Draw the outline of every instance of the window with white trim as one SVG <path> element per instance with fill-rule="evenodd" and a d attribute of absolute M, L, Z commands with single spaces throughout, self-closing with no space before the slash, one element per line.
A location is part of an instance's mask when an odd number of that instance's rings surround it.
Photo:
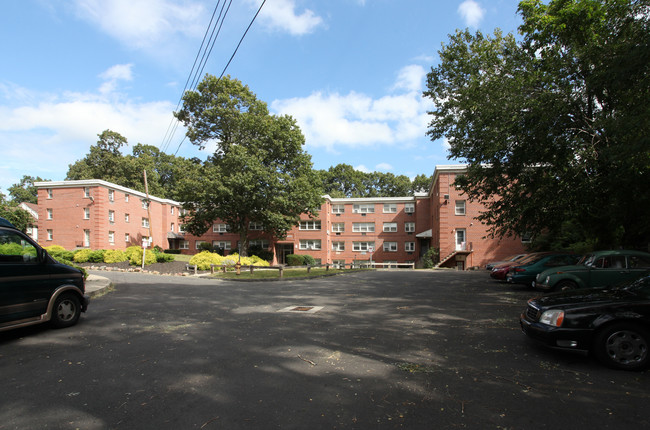
<path fill-rule="evenodd" d="M 319 220 L 308 220 L 304 221 L 300 221 L 299 230 L 321 230 L 321 221 Z"/>
<path fill-rule="evenodd" d="M 383 206 L 383 213 L 397 213 L 397 204 L 391 203 L 385 203 Z"/>
<path fill-rule="evenodd" d="M 171 206 L 170 209 L 170 214 L 171 214 L 173 215 L 175 211 L 175 210 L 174 206 Z"/>
<path fill-rule="evenodd" d="M 397 242 L 386 242 L 386 240 L 383 244 L 383 251 L 388 252 L 396 252 L 398 248 L 398 246 Z"/>
<path fill-rule="evenodd" d="M 48 241 L 52 241 L 53 239 L 53 230 L 51 229 L 47 229 L 47 239 Z"/>
<path fill-rule="evenodd" d="M 406 213 L 414 213 L 415 211 L 415 204 L 413 203 L 405 203 L 405 207 L 404 209 Z"/>
<path fill-rule="evenodd" d="M 149 202 L 147 200 L 143 199 L 142 202 L 142 209 L 148 209 L 149 205 Z"/>
<path fill-rule="evenodd" d="M 170 227 L 170 231 L 173 232 L 174 232 L 175 227 L 175 223 L 171 223 Z"/>
<path fill-rule="evenodd" d="M 252 240 L 249 240 L 249 247 L 254 247 L 258 246 L 264 249 L 268 249 L 269 247 L 269 241 L 265 239 L 256 239 Z"/>
<path fill-rule="evenodd" d="M 321 240 L 319 239 L 303 239 L 305 240 L 300 240 L 299 249 L 304 250 L 310 249 L 315 250 L 320 250 L 321 248 Z"/>
<path fill-rule="evenodd" d="M 383 232 L 397 232 L 397 223 L 395 222 L 384 222 L 383 225 Z"/>
<path fill-rule="evenodd" d="M 202 240 L 199 240 L 195 241 L 195 249 L 201 249 L 201 245 L 206 243 L 207 242 Z"/>
<path fill-rule="evenodd" d="M 354 204 L 353 207 L 353 213 L 374 213 L 375 209 L 374 204 Z"/>
<path fill-rule="evenodd" d="M 130 235 L 129 233 L 125 233 L 124 239 L 125 237 L 125 242 L 130 242 Z"/>
<path fill-rule="evenodd" d="M 332 251 L 340 252 L 345 251 L 345 242 L 341 241 L 336 241 L 338 242 L 332 242 Z"/>
<path fill-rule="evenodd" d="M 231 241 L 213 241 L 213 246 L 225 250 L 231 250 Z"/>
<path fill-rule="evenodd" d="M 47 194 L 47 197 L 48 199 L 52 199 L 53 197 L 53 193 L 52 189 L 48 189 L 46 190 Z"/>
<path fill-rule="evenodd" d="M 114 216 L 115 212 L 111 210 L 109 210 L 108 213 L 108 219 L 110 223 L 113 223 L 114 221 Z"/>
<path fill-rule="evenodd" d="M 405 232 L 415 232 L 415 222 L 405 222 Z"/>
<path fill-rule="evenodd" d="M 340 214 L 345 213 L 345 205 L 341 204 L 334 204 L 336 205 L 332 205 L 332 213 L 335 214 Z"/>
<path fill-rule="evenodd" d="M 374 232 L 375 230 L 375 224 L 373 223 L 353 223 L 353 232 Z"/>
<path fill-rule="evenodd" d="M 415 252 L 415 242 L 405 242 L 405 251 L 408 252 Z"/>
<path fill-rule="evenodd" d="M 466 213 L 466 201 L 464 200 L 456 200 L 455 203 L 455 215 L 465 215 Z"/>
<path fill-rule="evenodd" d="M 185 240 L 181 240 L 183 241 L 179 241 L 179 249 L 189 249 L 189 241 Z"/>
<path fill-rule="evenodd" d="M 127 213 L 125 213 L 125 222 L 128 223 L 130 222 L 130 215 Z"/>
<path fill-rule="evenodd" d="M 178 232 L 181 233 L 185 233 L 183 224 L 180 224 L 179 222 L 178 228 Z"/>
<path fill-rule="evenodd" d="M 88 208 L 84 208 L 84 219 L 90 219 L 90 209 Z"/>
<path fill-rule="evenodd" d="M 84 196 L 85 198 L 89 198 L 90 196 L 90 188 L 88 187 L 84 187 Z"/>
<path fill-rule="evenodd" d="M 45 209 L 47 210 L 47 218 L 48 220 L 52 220 L 53 218 L 53 209 L 49 208 Z"/>
<path fill-rule="evenodd" d="M 108 234 L 108 242 L 112 244 L 114 244 L 115 240 L 115 232 L 113 231 L 109 231 Z"/>
<path fill-rule="evenodd" d="M 149 223 L 149 219 L 143 217 L 142 220 L 142 224 L 141 224 L 143 228 L 149 228 L 150 224 Z"/>
<path fill-rule="evenodd" d="M 125 202 L 129 202 L 130 195 L 129 194 L 125 194 Z"/>
<path fill-rule="evenodd" d="M 213 232 L 224 233 L 229 232 L 230 229 L 229 228 L 228 224 L 222 223 L 218 224 L 213 224 Z"/>
<path fill-rule="evenodd" d="M 353 251 L 358 252 L 365 252 L 370 250 L 370 249 L 374 250 L 374 241 L 369 241 L 371 242 L 353 242 Z"/>
<path fill-rule="evenodd" d="M 341 233 L 345 231 L 345 223 L 332 223 L 332 232 L 337 233 Z"/>
<path fill-rule="evenodd" d="M 263 230 L 263 224 L 260 222 L 251 221 L 250 223 L 249 221 L 249 230 L 259 231 Z"/>
<path fill-rule="evenodd" d="M 110 189 L 108 191 L 108 198 L 110 202 L 114 202 L 114 190 Z"/>

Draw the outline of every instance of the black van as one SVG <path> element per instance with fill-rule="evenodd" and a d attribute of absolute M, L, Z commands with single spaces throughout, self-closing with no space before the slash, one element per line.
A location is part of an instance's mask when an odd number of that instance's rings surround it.
<path fill-rule="evenodd" d="M 77 323 L 81 313 L 86 311 L 90 299 L 85 294 L 85 282 L 83 274 L 79 269 L 59 263 L 34 241 L 16 228 L 4 218 L 0 218 L 0 331 L 41 323 L 49 321 L 54 327 L 61 328 L 72 326 Z"/>

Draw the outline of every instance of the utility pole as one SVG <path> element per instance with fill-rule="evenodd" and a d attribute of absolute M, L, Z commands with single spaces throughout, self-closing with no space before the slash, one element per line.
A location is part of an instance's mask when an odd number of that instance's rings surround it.
<path fill-rule="evenodd" d="M 153 247 L 152 223 L 150 208 L 150 200 L 148 188 L 147 174 L 145 169 L 144 172 L 144 181 L 146 198 L 147 206 L 147 212 L 149 223 L 149 246 Z"/>

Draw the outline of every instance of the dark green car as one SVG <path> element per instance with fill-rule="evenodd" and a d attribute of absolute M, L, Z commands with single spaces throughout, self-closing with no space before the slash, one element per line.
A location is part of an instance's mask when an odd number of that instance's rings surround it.
<path fill-rule="evenodd" d="M 82 312 L 86 311 L 90 299 L 85 294 L 85 281 L 81 270 L 57 262 L 39 245 L 4 219 L 0 217 L 0 331 L 46 322 L 50 322 L 54 327 L 61 328 L 76 324 Z"/>
<path fill-rule="evenodd" d="M 650 269 L 650 253 L 631 250 L 609 250 L 589 253 L 582 257 L 576 265 L 558 267 L 541 272 L 536 278 L 534 287 L 544 291 L 556 291 L 581 288 L 603 288 L 640 277 Z"/>

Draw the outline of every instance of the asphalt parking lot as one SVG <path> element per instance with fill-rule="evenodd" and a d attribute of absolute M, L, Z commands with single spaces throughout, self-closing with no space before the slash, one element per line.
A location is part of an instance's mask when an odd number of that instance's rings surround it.
<path fill-rule="evenodd" d="M 552 351 L 530 342 L 519 330 L 518 317 L 534 291 L 492 281 L 486 272 L 426 271 L 372 271 L 303 281 L 257 282 L 233 282 L 127 273 L 101 273 L 113 279 L 116 289 L 93 300 L 77 326 L 62 330 L 37 327 L 0 333 L 0 373 L 4 382 L 0 411 L 0 429 L 274 429 L 439 429 L 650 428 L 648 372 L 624 372 L 605 368 L 589 357 Z"/>

